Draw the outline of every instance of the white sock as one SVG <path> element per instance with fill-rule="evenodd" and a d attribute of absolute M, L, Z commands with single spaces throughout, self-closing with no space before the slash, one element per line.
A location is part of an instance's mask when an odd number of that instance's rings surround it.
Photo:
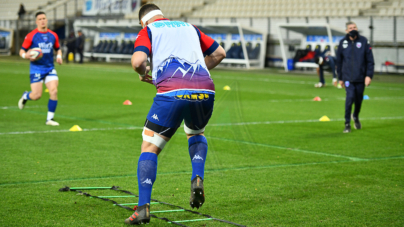
<path fill-rule="evenodd" d="M 54 112 L 48 112 L 47 115 L 47 121 L 53 119 L 55 114 Z"/>
<path fill-rule="evenodd" d="M 27 94 L 29 93 L 24 93 L 23 95 L 23 99 L 26 100 L 28 99 Z"/>

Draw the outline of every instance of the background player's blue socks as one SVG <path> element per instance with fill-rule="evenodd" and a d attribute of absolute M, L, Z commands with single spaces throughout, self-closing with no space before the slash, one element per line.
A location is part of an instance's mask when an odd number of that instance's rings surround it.
<path fill-rule="evenodd" d="M 55 100 L 49 99 L 48 105 L 48 109 L 47 120 L 50 120 L 54 118 L 54 114 L 57 106 L 57 102 L 59 101 Z"/>
<path fill-rule="evenodd" d="M 32 91 L 24 93 L 23 98 L 25 100 L 31 100 L 29 96 L 29 95 L 31 92 Z"/>
<path fill-rule="evenodd" d="M 141 206 L 147 203 L 150 203 L 152 190 L 152 187 L 156 179 L 157 169 L 157 155 L 153 153 L 145 152 L 141 154 L 139 158 L 137 173 L 138 181 L 139 199 L 138 206 Z"/>
<path fill-rule="evenodd" d="M 191 159 L 192 165 L 192 175 L 191 180 L 193 180 L 198 174 L 203 180 L 204 178 L 204 172 L 205 164 L 208 148 L 208 146 L 207 141 L 205 137 L 201 135 L 196 135 L 191 137 L 188 141 L 189 145 L 189 154 Z"/>

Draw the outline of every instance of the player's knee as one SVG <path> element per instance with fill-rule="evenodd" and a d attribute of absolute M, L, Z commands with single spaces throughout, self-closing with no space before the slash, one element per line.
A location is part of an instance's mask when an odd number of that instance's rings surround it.
<path fill-rule="evenodd" d="M 37 100 L 41 98 L 42 94 L 42 92 L 31 92 L 30 95 L 30 99 L 35 100 Z"/>
<path fill-rule="evenodd" d="M 57 88 L 51 88 L 53 89 L 49 89 L 49 93 L 52 97 L 53 96 L 57 95 L 58 91 Z"/>
<path fill-rule="evenodd" d="M 158 135 L 154 132 L 150 130 L 145 127 L 142 133 L 143 141 L 145 141 L 154 145 L 160 149 L 162 150 L 166 144 L 168 142 L 160 136 Z"/>

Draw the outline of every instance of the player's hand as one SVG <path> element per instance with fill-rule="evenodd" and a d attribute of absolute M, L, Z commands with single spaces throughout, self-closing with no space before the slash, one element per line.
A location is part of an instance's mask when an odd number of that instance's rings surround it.
<path fill-rule="evenodd" d="M 60 57 L 59 59 L 57 56 L 56 61 L 60 66 L 63 62 L 63 59 Z"/>
<path fill-rule="evenodd" d="M 365 84 L 367 88 L 371 83 L 371 81 L 372 79 L 368 76 L 366 76 L 365 79 Z"/>
<path fill-rule="evenodd" d="M 139 75 L 139 77 L 140 81 L 145 82 L 151 84 L 153 84 L 152 80 L 152 76 L 148 75 L 143 76 L 143 77 Z"/>
<path fill-rule="evenodd" d="M 26 54 L 25 58 L 30 60 L 31 62 L 35 60 L 35 59 L 31 57 L 31 50 L 28 50 L 26 53 Z"/>
<path fill-rule="evenodd" d="M 345 87 L 344 81 L 340 80 L 339 83 L 340 84 L 342 88 L 346 88 Z"/>

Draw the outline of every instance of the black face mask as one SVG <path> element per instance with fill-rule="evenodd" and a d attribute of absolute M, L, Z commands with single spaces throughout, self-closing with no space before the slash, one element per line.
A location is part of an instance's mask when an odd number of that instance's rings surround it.
<path fill-rule="evenodd" d="M 359 34 L 357 30 L 352 30 L 347 34 L 352 38 L 358 37 Z"/>

